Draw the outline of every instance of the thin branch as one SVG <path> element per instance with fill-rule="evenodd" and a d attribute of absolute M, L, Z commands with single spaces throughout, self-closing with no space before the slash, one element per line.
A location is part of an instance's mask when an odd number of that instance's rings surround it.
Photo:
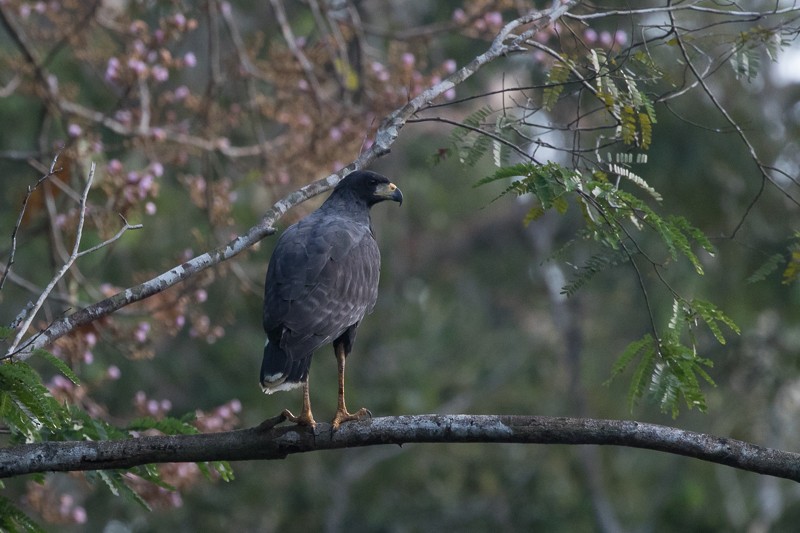
<path fill-rule="evenodd" d="M 303 71 L 304 76 L 310 87 L 318 107 L 322 108 L 322 91 L 318 80 L 314 72 L 314 68 L 312 64 L 303 52 L 297 45 L 297 41 L 293 31 L 287 19 L 282 0 L 270 0 L 278 24 L 280 28 L 287 46 Z"/>
<path fill-rule="evenodd" d="M 604 18 L 613 16 L 630 17 L 641 15 L 648 15 L 666 13 L 672 15 L 676 12 L 681 11 L 691 11 L 733 17 L 738 17 L 749 18 L 754 17 L 761 18 L 769 16 L 776 16 L 800 11 L 800 7 L 794 6 L 781 9 L 776 9 L 769 11 L 738 11 L 718 9 L 705 7 L 689 3 L 689 4 L 649 8 L 621 10 L 609 10 L 597 13 L 587 14 L 575 14 L 569 13 L 564 16 L 567 18 L 582 21 Z"/>
<path fill-rule="evenodd" d="M 432 415 L 384 417 L 345 424 L 334 433 L 328 424 L 318 424 L 316 430 L 293 425 L 275 427 L 284 419 L 279 416 L 253 428 L 226 432 L 175 436 L 146 436 L 122 440 L 98 441 L 45 442 L 0 449 L 0 478 L 50 471 L 79 471 L 128 468 L 146 464 L 174 462 L 234 461 L 283 459 L 292 454 L 387 444 L 403 445 L 410 443 L 505 443 L 591 445 L 610 445 L 646 449 L 684 456 L 752 472 L 800 482 L 800 454 L 768 448 L 739 440 L 638 421 L 535 416 L 489 415 Z"/>
<path fill-rule="evenodd" d="M 690 58 L 683 39 L 676 32 L 676 41 L 682 56 L 687 65 L 714 106 L 731 126 L 745 145 L 751 158 L 756 165 L 762 177 L 761 184 L 758 191 L 746 208 L 740 220 L 731 233 L 729 238 L 734 238 L 743 225 L 749 214 L 762 195 L 765 188 L 765 182 L 769 181 L 780 191 L 784 194 L 786 198 L 796 205 L 800 205 L 800 202 L 776 184 L 769 174 L 767 166 L 761 162 L 754 146 L 739 124 L 733 118 L 705 81 Z M 673 14 L 670 12 L 670 22 L 674 27 L 675 23 Z"/>
<path fill-rule="evenodd" d="M 87 199 L 94 177 L 96 165 L 92 162 L 85 187 L 80 201 L 79 210 L 79 218 L 76 233 L 75 240 L 71 254 L 40 295 L 27 317 L 20 326 L 14 340 L 9 349 L 6 357 L 13 355 L 17 347 L 30 326 L 36 315 L 55 286 L 71 267 L 79 255 L 79 251 L 85 219 Z"/>
<path fill-rule="evenodd" d="M 123 215 L 119 214 L 119 215 L 123 222 L 123 227 L 111 238 L 77 254 L 77 258 L 94 252 L 112 243 L 121 238 L 124 233 L 129 230 L 143 229 L 143 224 L 129 224 Z"/>
<path fill-rule="evenodd" d="M 17 235 L 22 223 L 28 202 L 32 194 L 40 185 L 54 174 L 57 161 L 60 153 L 57 153 L 52 161 L 49 172 L 38 179 L 36 183 L 28 187 L 16 222 L 11 235 L 11 247 L 9 257 L 2 274 L 0 278 L 0 292 L 3 289 L 5 282 L 15 261 L 15 256 L 17 244 Z"/>

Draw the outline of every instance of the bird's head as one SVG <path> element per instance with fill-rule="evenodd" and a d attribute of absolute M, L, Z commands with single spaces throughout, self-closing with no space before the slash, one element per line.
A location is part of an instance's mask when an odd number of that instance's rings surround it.
<path fill-rule="evenodd" d="M 390 200 L 402 204 L 403 198 L 402 192 L 386 177 L 371 171 L 354 171 L 342 179 L 335 187 L 335 191 L 347 191 L 365 201 L 369 207 L 384 200 Z"/>

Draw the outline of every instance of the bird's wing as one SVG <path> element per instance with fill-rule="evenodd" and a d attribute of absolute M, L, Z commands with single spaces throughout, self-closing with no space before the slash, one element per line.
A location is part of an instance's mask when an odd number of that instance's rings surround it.
<path fill-rule="evenodd" d="M 271 259 L 265 284 L 264 327 L 267 332 L 279 329 L 281 336 L 281 345 L 293 358 L 305 356 L 323 344 L 330 342 L 337 337 L 348 327 L 359 322 L 376 302 L 380 265 L 380 253 L 369 227 L 344 218 L 329 217 L 325 219 L 303 221 L 288 229 L 281 237 Z"/>

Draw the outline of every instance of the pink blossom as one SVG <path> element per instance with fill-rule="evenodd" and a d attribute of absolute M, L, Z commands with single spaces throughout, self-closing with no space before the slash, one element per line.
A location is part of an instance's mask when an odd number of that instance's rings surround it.
<path fill-rule="evenodd" d="M 108 162 L 107 166 L 107 170 L 109 173 L 116 174 L 122 171 L 123 167 L 121 162 L 117 159 L 113 159 Z"/>
<path fill-rule="evenodd" d="M 502 14 L 497 11 L 492 11 L 485 14 L 484 18 L 487 24 L 492 27 L 497 27 L 502 26 L 503 22 Z"/>
<path fill-rule="evenodd" d="M 76 506 L 72 511 L 72 519 L 75 523 L 80 524 L 85 524 L 87 520 L 87 513 L 84 507 L 80 506 Z"/>
<path fill-rule="evenodd" d="M 197 302 L 202 303 L 206 301 L 208 297 L 207 292 L 205 289 L 198 289 L 195 293 L 195 297 Z"/>
<path fill-rule="evenodd" d="M 132 70 L 139 75 L 141 75 L 146 72 L 147 68 L 146 64 L 142 61 L 138 59 L 134 58 L 130 58 L 127 63 L 127 66 Z"/>
<path fill-rule="evenodd" d="M 456 92 L 454 88 L 451 88 L 444 92 L 444 98 L 449 101 L 455 100 L 456 96 Z"/>
<path fill-rule="evenodd" d="M 456 8 L 458 9 L 455 9 L 452 16 L 452 20 L 457 23 L 462 23 L 464 22 L 468 19 L 464 10 L 460 8 Z"/>
<path fill-rule="evenodd" d="M 79 137 L 82 133 L 82 129 L 79 125 L 72 123 L 70 123 L 67 131 L 69 136 L 73 138 Z"/>
<path fill-rule="evenodd" d="M 84 337 L 87 344 L 91 347 L 95 346 L 97 341 L 96 333 L 92 332 L 88 332 Z"/>
<path fill-rule="evenodd" d="M 144 343 L 147 339 L 150 328 L 150 324 L 147 322 L 140 322 L 137 326 L 136 330 L 134 332 L 134 336 L 135 340 L 140 343 Z"/>
<path fill-rule="evenodd" d="M 29 17 L 31 13 L 31 7 L 28 3 L 23 3 L 20 7 L 19 9 L 19 13 L 21 18 L 25 19 L 29 18 Z"/>
<path fill-rule="evenodd" d="M 164 170 L 163 164 L 159 161 L 155 161 L 150 164 L 151 171 L 156 177 L 160 177 L 163 176 Z"/>
<path fill-rule="evenodd" d="M 156 214 L 157 210 L 156 204 L 154 202 L 150 201 L 145 204 L 145 212 L 146 214 L 151 216 Z"/>
<path fill-rule="evenodd" d="M 130 126 L 132 121 L 132 115 L 131 111 L 127 110 L 119 110 L 115 112 L 115 117 L 117 121 L 126 126 Z"/>
<path fill-rule="evenodd" d="M 240 413 L 242 409 L 242 405 L 241 403 L 238 399 L 234 399 L 229 402 L 232 410 L 235 413 Z"/>
<path fill-rule="evenodd" d="M 181 29 L 185 27 L 187 21 L 185 16 L 181 13 L 176 13 L 173 18 L 173 21 L 176 26 Z"/>
<path fill-rule="evenodd" d="M 151 73 L 154 79 L 159 82 L 165 82 L 169 77 L 169 73 L 168 69 L 161 65 L 156 65 L 151 68 Z"/>
<path fill-rule="evenodd" d="M 143 56 L 147 53 L 147 48 L 144 42 L 140 39 L 136 39 L 133 43 L 133 48 L 137 55 L 139 56 Z"/>
<path fill-rule="evenodd" d="M 108 81 L 112 81 L 118 78 L 119 74 L 120 62 L 117 57 L 111 57 L 108 61 L 104 77 Z"/>
<path fill-rule="evenodd" d="M 608 31 L 602 31 L 599 36 L 599 41 L 602 46 L 606 47 L 610 47 L 613 43 L 613 39 L 611 35 Z"/>
<path fill-rule="evenodd" d="M 121 372 L 118 366 L 113 365 L 109 367 L 108 368 L 106 372 L 107 377 L 112 380 L 118 380 L 121 376 Z"/>
<path fill-rule="evenodd" d="M 142 200 L 148 192 L 152 190 L 154 179 L 153 175 L 148 173 L 148 174 L 143 175 L 141 179 L 138 184 L 140 198 L 141 196 Z"/>
<path fill-rule="evenodd" d="M 443 68 L 446 73 L 451 74 L 457 71 L 457 64 L 455 60 L 453 59 L 447 59 L 443 64 Z"/>
<path fill-rule="evenodd" d="M 166 139 L 166 132 L 163 128 L 153 127 L 150 132 L 154 140 L 158 141 L 162 141 Z"/>
<path fill-rule="evenodd" d="M 628 41 L 628 36 L 626 32 L 622 30 L 619 30 L 615 32 L 614 36 L 614 40 L 617 45 L 623 45 L 627 43 Z"/>
<path fill-rule="evenodd" d="M 591 45 L 597 42 L 598 36 L 597 31 L 592 28 L 587 28 L 583 34 L 584 39 L 587 45 Z"/>
<path fill-rule="evenodd" d="M 182 100 L 189 96 L 190 92 L 189 88 L 185 85 L 180 85 L 182 86 L 177 87 L 174 92 L 174 95 L 177 100 Z"/>
<path fill-rule="evenodd" d="M 409 68 L 414 66 L 415 62 L 415 58 L 413 54 L 412 54 L 408 52 L 402 54 L 401 59 L 402 62 L 404 66 L 409 67 Z"/>
<path fill-rule="evenodd" d="M 329 131 L 329 135 L 332 140 L 336 142 L 337 141 L 341 140 L 342 136 L 342 131 L 338 127 L 334 127 Z"/>
<path fill-rule="evenodd" d="M 82 358 L 85 364 L 92 364 L 93 362 L 93 353 L 89 350 L 85 350 L 83 354 Z"/>
<path fill-rule="evenodd" d="M 184 62 L 185 66 L 191 68 L 195 67 L 197 63 L 197 59 L 195 54 L 192 52 L 187 52 L 184 56 Z"/>

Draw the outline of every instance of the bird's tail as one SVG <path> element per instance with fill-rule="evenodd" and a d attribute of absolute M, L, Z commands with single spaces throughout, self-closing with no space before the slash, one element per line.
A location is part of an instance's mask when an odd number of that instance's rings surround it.
<path fill-rule="evenodd" d="M 260 373 L 260 383 L 264 393 L 269 394 L 280 391 L 293 389 L 301 386 L 307 375 L 310 362 L 310 357 L 295 360 L 281 348 L 277 342 L 273 343 L 266 341 Z"/>

